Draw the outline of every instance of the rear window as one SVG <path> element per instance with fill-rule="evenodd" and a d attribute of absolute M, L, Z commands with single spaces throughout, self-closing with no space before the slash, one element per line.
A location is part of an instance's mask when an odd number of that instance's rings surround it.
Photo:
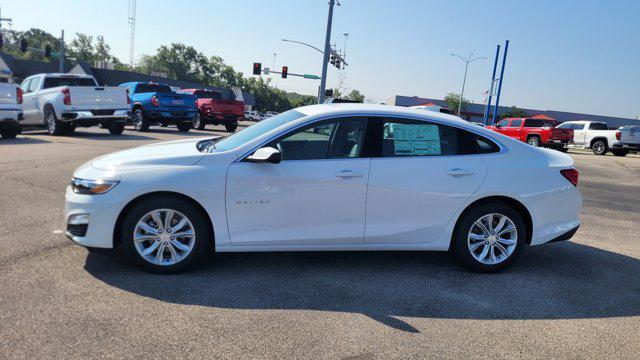
<path fill-rule="evenodd" d="M 135 93 L 171 93 L 173 92 L 169 86 L 168 85 L 154 84 L 139 84 L 136 88 Z"/>
<path fill-rule="evenodd" d="M 77 86 L 94 87 L 98 86 L 93 78 L 68 77 L 47 77 L 45 79 L 43 89 L 53 88 L 63 86 Z"/>
<path fill-rule="evenodd" d="M 209 98 L 213 99 L 218 100 L 222 99 L 222 95 L 219 92 L 215 91 L 210 91 L 198 90 L 200 91 L 195 91 L 194 94 L 197 99 Z"/>
<path fill-rule="evenodd" d="M 589 127 L 590 130 L 608 130 L 608 125 L 605 123 L 591 123 Z"/>
<path fill-rule="evenodd" d="M 545 125 L 544 121 L 539 119 L 526 119 L 525 121 L 525 125 L 523 126 L 528 127 L 535 128 L 544 127 Z"/>

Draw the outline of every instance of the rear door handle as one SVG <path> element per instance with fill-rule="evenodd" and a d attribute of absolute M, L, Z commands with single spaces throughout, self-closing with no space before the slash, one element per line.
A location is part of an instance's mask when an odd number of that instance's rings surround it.
<path fill-rule="evenodd" d="M 336 177 L 344 178 L 361 177 L 364 175 L 362 172 L 358 172 L 350 170 L 345 170 L 335 174 Z"/>
<path fill-rule="evenodd" d="M 473 175 L 473 172 L 469 170 L 465 169 L 455 168 L 456 169 L 451 169 L 446 171 L 445 173 L 450 176 L 458 177 L 465 176 Z"/>

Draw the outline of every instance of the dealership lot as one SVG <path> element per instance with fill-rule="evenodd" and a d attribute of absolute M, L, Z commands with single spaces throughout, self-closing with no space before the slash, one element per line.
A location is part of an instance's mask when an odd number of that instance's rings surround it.
<path fill-rule="evenodd" d="M 219 254 L 209 266 L 180 275 L 162 276 L 148 274 L 128 265 L 118 256 L 87 255 L 87 250 L 74 245 L 62 235 L 64 190 L 75 168 L 95 156 L 152 142 L 198 136 L 226 135 L 221 126 L 212 131 L 177 132 L 174 128 L 154 128 L 148 133 L 125 132 L 122 136 L 111 136 L 99 129 L 79 129 L 75 137 L 49 137 L 42 130 L 28 131 L 14 140 L 0 140 L 0 273 L 0 353 L 8 357 L 170 357 L 273 358 L 307 357 L 330 358 L 394 358 L 525 357 L 634 358 L 640 350 L 640 247 L 637 237 L 640 226 L 640 156 L 598 156 L 585 152 L 571 152 L 581 173 L 579 187 L 584 195 L 583 225 L 572 241 L 531 248 L 516 265 L 501 274 L 483 275 L 468 272 L 443 253 L 365 253 Z"/>

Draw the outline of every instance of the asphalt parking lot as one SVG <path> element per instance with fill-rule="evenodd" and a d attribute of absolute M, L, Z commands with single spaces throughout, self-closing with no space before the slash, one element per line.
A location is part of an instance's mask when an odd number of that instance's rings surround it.
<path fill-rule="evenodd" d="M 530 248 L 516 264 L 501 274 L 483 275 L 465 271 L 445 253 L 320 253 L 218 254 L 208 266 L 184 274 L 165 276 L 148 274 L 128 265 L 118 256 L 89 255 L 85 249 L 74 245 L 62 235 L 64 191 L 75 167 L 98 155 L 152 142 L 196 136 L 225 135 L 220 126 L 214 131 L 193 131 L 182 135 L 173 128 L 154 128 L 146 134 L 127 131 L 121 136 L 111 136 L 103 129 L 80 129 L 75 137 L 49 137 L 43 130 L 29 131 L 14 140 L 0 139 L 0 358 L 333 358 L 358 359 L 420 358 L 638 358 L 640 346 L 640 155 L 598 157 L 586 152 L 570 152 L 580 171 L 580 188 L 584 197 L 582 226 L 572 241 Z"/>

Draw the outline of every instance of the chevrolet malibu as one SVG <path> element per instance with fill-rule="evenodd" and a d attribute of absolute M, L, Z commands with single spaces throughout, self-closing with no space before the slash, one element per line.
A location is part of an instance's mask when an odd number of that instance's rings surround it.
<path fill-rule="evenodd" d="M 578 175 L 569 156 L 555 151 L 536 148 L 446 114 L 381 105 L 343 104 L 308 106 L 278 114 L 223 139 L 189 139 L 142 146 L 96 158 L 78 168 L 66 193 L 66 237 L 92 251 L 120 247 L 131 261 L 148 270 L 161 273 L 172 272 L 191 266 L 217 252 L 284 251 L 387 251 L 406 250 L 451 251 L 461 263 L 476 271 L 493 272 L 509 266 L 528 247 L 571 238 L 580 225 L 581 195 L 577 189 Z"/>

